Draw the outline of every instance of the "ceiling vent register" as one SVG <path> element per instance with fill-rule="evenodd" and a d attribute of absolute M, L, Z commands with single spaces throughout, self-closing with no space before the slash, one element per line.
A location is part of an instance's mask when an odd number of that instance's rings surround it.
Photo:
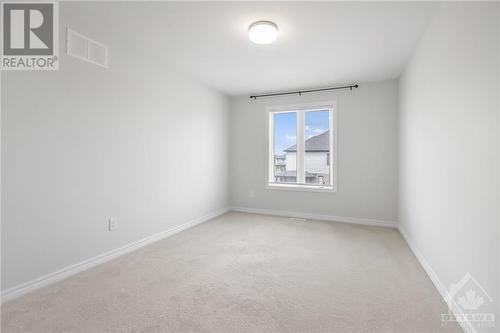
<path fill-rule="evenodd" d="M 108 48 L 107 46 L 68 28 L 67 31 L 67 38 L 66 42 L 67 50 L 67 54 L 71 56 L 91 63 L 108 69 Z"/>

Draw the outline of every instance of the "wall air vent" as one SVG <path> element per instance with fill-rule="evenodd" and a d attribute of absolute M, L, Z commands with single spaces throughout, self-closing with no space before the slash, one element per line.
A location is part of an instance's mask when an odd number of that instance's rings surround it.
<path fill-rule="evenodd" d="M 108 68 L 108 48 L 104 45 L 81 34 L 75 31 L 68 28 L 67 31 L 67 38 L 66 42 L 67 50 L 67 54 L 77 58 L 103 67 Z"/>

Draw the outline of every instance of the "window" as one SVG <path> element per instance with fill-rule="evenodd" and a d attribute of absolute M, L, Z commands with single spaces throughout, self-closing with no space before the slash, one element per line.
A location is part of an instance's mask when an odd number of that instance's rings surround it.
<path fill-rule="evenodd" d="M 336 131 L 334 127 L 336 123 L 336 102 L 331 102 L 315 105 L 303 105 L 288 107 L 268 108 L 269 136 L 269 154 L 268 159 L 269 163 L 268 188 L 291 189 L 334 192 L 336 188 L 336 154 L 335 143 Z"/>

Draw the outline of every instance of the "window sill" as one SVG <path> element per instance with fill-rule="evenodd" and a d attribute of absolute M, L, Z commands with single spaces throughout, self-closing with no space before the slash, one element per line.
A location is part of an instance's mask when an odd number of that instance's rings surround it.
<path fill-rule="evenodd" d="M 298 185 L 292 184 L 267 184 L 266 189 L 278 190 L 293 191 L 317 192 L 330 193 L 336 193 L 336 191 L 333 187 L 323 186 L 325 187 L 319 186 Z"/>

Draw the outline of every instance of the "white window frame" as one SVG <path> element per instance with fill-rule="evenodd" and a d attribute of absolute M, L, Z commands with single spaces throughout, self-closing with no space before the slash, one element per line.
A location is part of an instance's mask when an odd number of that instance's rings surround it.
<path fill-rule="evenodd" d="M 291 105 L 277 106 L 271 106 L 266 108 L 267 127 L 268 133 L 267 151 L 266 184 L 267 189 L 283 190 L 336 193 L 338 188 L 337 167 L 337 101 L 325 101 L 327 102 L 304 103 Z M 304 148 L 305 138 L 305 112 L 312 111 L 329 110 L 330 150 L 329 158 L 330 176 L 333 184 L 326 186 L 305 184 L 305 161 L 304 156 L 305 152 Z M 297 116 L 297 122 L 296 145 L 297 149 L 296 156 L 297 184 L 284 184 L 274 183 L 274 124 L 274 113 L 285 113 L 287 112 L 296 112 Z"/>

